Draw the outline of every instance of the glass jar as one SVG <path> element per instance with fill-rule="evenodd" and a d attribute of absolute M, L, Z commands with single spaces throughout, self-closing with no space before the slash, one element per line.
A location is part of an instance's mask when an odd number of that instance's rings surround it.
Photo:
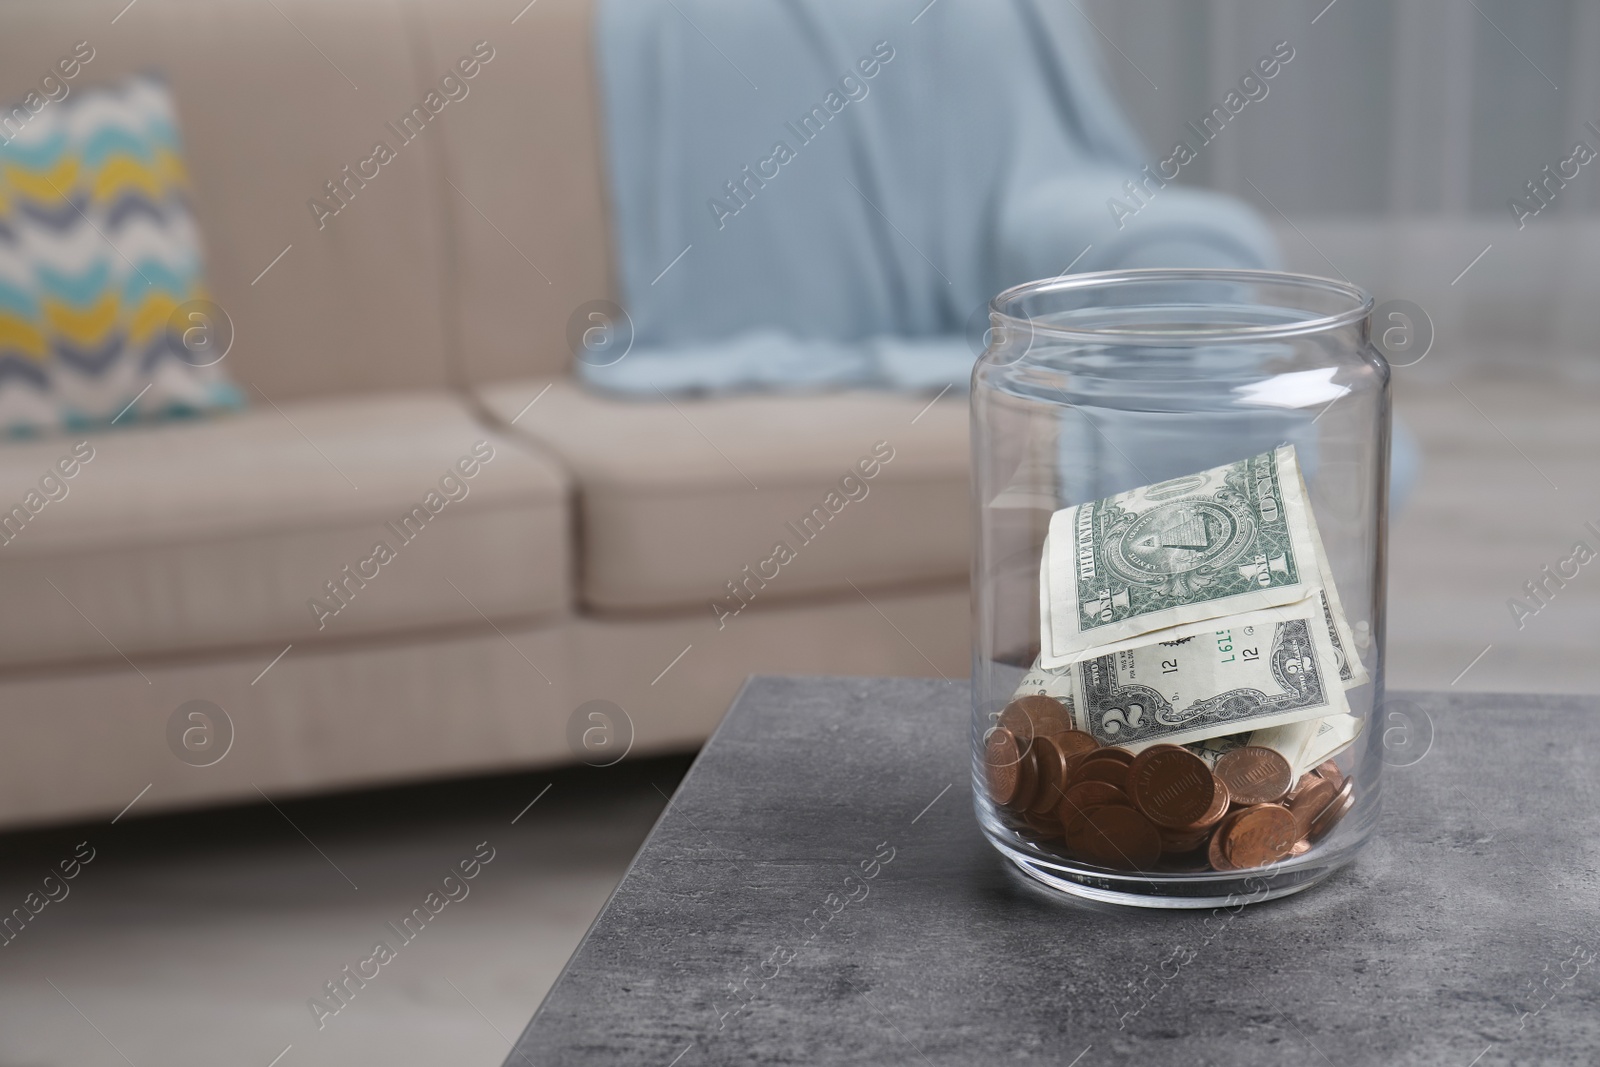
<path fill-rule="evenodd" d="M 1010 288 L 991 303 L 991 342 L 974 369 L 971 397 L 975 517 L 972 753 L 977 816 L 989 841 L 1029 877 L 1070 895 L 1155 907 L 1201 907 L 1281 896 L 1311 886 L 1354 857 L 1378 815 L 1381 739 L 1372 719 L 1383 694 L 1385 547 L 1390 418 L 1389 367 L 1370 342 L 1371 297 L 1351 285 L 1309 276 L 1256 271 L 1132 270 L 1065 277 Z"/>

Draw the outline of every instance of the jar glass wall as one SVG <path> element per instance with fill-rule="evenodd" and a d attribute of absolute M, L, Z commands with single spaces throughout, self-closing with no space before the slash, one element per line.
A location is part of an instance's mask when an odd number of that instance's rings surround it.
<path fill-rule="evenodd" d="M 991 843 L 1030 876 L 1068 894 L 1150 906 L 1197 907 L 1284 895 L 1312 884 L 1352 858 L 1378 816 L 1381 739 L 1372 717 L 1383 693 L 1383 610 L 1390 409 L 1388 367 L 1369 342 L 1371 299 L 1350 285 L 1306 276 L 1252 271 L 1126 271 L 1065 277 L 1009 289 L 991 304 L 991 343 L 974 370 L 971 398 L 975 517 L 972 753 L 977 815 Z"/>

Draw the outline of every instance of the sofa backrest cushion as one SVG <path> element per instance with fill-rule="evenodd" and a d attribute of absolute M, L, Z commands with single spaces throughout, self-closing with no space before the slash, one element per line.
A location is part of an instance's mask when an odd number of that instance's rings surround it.
<path fill-rule="evenodd" d="M 592 0 L 512 0 L 436 0 L 418 6 L 428 38 L 427 78 L 447 71 L 469 41 L 488 40 L 496 54 L 459 107 L 441 126 L 449 178 L 458 188 L 445 187 L 457 243 L 452 291 L 460 303 L 461 358 L 466 374 L 476 383 L 560 373 L 572 363 L 568 325 L 579 321 L 578 334 L 588 325 L 584 310 L 591 302 L 612 299 L 611 252 L 601 160 L 597 98 L 591 40 Z"/>

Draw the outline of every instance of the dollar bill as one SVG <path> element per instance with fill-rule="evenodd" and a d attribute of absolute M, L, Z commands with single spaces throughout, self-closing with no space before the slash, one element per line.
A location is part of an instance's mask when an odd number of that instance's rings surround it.
<path fill-rule="evenodd" d="M 1313 590 L 1311 595 L 1317 599 L 1336 659 L 1338 676 L 1346 689 L 1362 685 L 1371 680 L 1355 651 L 1357 645 L 1330 579 L 1327 587 Z M 1080 658 L 1090 658 L 1147 644 L 1158 635 L 1163 639 L 1174 640 L 1209 632 L 1216 628 L 1217 618 L 1207 618 L 1201 620 L 1143 634 L 1095 647 Z M 1041 620 L 1049 620 L 1051 609 L 1048 590 L 1049 574 L 1049 551 L 1047 546 L 1041 561 Z M 1041 653 L 1041 664 L 1060 665 L 1074 661 Z M 1319 562 L 1325 561 L 1319 536 L 1313 523 L 1312 536 Z M 1327 572 L 1325 564 L 1320 569 L 1325 576 Z"/>
<path fill-rule="evenodd" d="M 1358 656 L 1356 642 L 1340 602 L 1309 495 L 1292 446 L 1284 446 L 1277 450 L 1231 466 L 1262 464 L 1271 457 L 1281 478 L 1290 480 L 1294 490 L 1285 497 L 1282 515 L 1303 517 L 1305 537 L 1290 537 L 1291 549 L 1298 548 L 1304 559 L 1307 546 L 1315 571 L 1314 588 L 1302 589 L 1303 594 L 1318 598 L 1338 665 L 1338 675 L 1346 689 L 1364 684 L 1370 679 Z M 1156 632 L 1173 640 L 1209 631 L 1211 621 L 1232 612 L 1225 599 L 1211 602 L 1221 614 L 1204 614 L 1189 622 L 1141 632 L 1118 640 L 1107 640 L 1071 655 L 1060 654 L 1055 638 L 1061 629 L 1058 594 L 1075 583 L 1060 580 L 1058 543 L 1048 533 L 1041 556 L 1040 582 L 1041 666 L 1051 668 L 1148 643 Z M 1199 479 L 1212 479 L 1226 467 L 1124 494 L 1162 497 L 1162 485 L 1183 487 Z M 1154 552 L 1152 537 L 1166 542 L 1176 539 L 1169 533 L 1158 537 L 1147 530 L 1143 549 Z M 1109 552 L 1112 562 L 1138 549 L 1137 544 L 1134 549 Z M 1231 490 L 1216 494 L 1217 498 L 1231 501 L 1238 495 Z M 1061 518 L 1071 507 L 1053 517 L 1052 530 L 1067 520 Z M 1203 601 L 1185 606 L 1190 614 L 1203 609 Z M 1113 601 L 1132 600 L 1112 590 L 1109 595 Z M 1112 498 L 1097 503 L 1103 506 L 1122 498 Z M 1289 596 L 1280 590 L 1276 596 Z"/>
<path fill-rule="evenodd" d="M 1311 539 L 1319 572 L 1323 577 L 1322 597 L 1325 620 L 1339 661 L 1339 675 L 1347 689 L 1364 684 L 1370 679 L 1357 654 L 1357 646 L 1340 602 L 1314 511 L 1310 504 L 1310 494 L 1297 468 L 1301 493 L 1307 504 L 1305 513 L 1309 524 Z"/>
<path fill-rule="evenodd" d="M 1111 644 L 1184 624 L 1302 601 L 1326 583 L 1312 541 L 1312 527 L 1293 446 L 1285 445 L 1272 452 L 1061 510 L 1051 516 L 1041 570 L 1041 665 L 1054 668 L 1082 659 Z"/>
<path fill-rule="evenodd" d="M 1083 659 L 1093 658 L 1147 645 L 1156 642 L 1172 642 L 1198 636 L 1212 634 L 1227 628 L 1225 624 L 1233 615 L 1205 619 L 1139 635 L 1093 648 Z M 1340 628 L 1333 622 L 1329 598 L 1323 589 L 1314 589 L 1310 599 L 1316 606 L 1314 611 L 1308 601 L 1303 610 L 1311 611 L 1322 620 L 1328 634 L 1337 669 L 1336 673 L 1348 689 L 1354 684 L 1347 675 L 1347 659 L 1341 641 Z"/>
<path fill-rule="evenodd" d="M 1356 645 L 1346 618 L 1341 611 L 1335 609 L 1333 599 L 1336 595 L 1331 586 L 1326 590 L 1318 591 L 1324 622 L 1337 658 L 1337 672 L 1341 681 L 1347 689 L 1364 684 L 1370 679 L 1355 652 Z"/>
<path fill-rule="evenodd" d="M 1091 734 L 1102 744 L 1139 750 L 1151 744 L 1208 741 L 1213 757 L 1244 743 L 1272 746 L 1294 766 L 1316 728 L 1315 721 L 1330 716 L 1350 717 L 1329 632 L 1323 622 L 1320 601 L 1313 598 L 1294 604 L 1214 621 L 1207 631 L 1167 641 L 1165 631 L 1146 643 L 1059 668 L 1048 668 L 1036 661 L 1013 695 L 1038 694 L 1053 696 L 1067 706 L 1074 727 Z"/>
<path fill-rule="evenodd" d="M 1362 732 L 1365 721 L 1356 715 L 1336 715 L 1315 721 L 1313 729 L 1309 731 L 1298 757 L 1291 761 L 1296 778 L 1347 749 Z"/>
<path fill-rule="evenodd" d="M 1070 711 L 1074 711 L 1077 698 L 1075 673 L 1071 666 L 1049 669 L 1043 668 L 1037 660 L 1027 672 L 1012 695 L 1012 699 L 1026 695 L 1048 695 L 1067 705 Z"/>
<path fill-rule="evenodd" d="M 1233 617 L 1211 635 L 1158 642 L 1086 660 L 1073 666 L 1075 726 L 1094 735 L 1102 744 L 1123 746 L 1136 751 L 1153 743 L 1181 744 L 1226 734 L 1254 731 L 1350 712 L 1328 634 L 1315 599 L 1297 604 Z"/>

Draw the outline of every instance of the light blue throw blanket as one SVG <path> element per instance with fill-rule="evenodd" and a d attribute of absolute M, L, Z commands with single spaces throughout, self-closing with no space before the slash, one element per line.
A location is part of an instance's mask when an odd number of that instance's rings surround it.
<path fill-rule="evenodd" d="M 621 395 L 798 391 L 860 386 L 915 390 L 965 389 L 987 325 L 987 301 L 1009 286 L 1062 273 L 1145 267 L 1278 268 L 1276 243 L 1257 213 L 1229 197 L 1146 178 L 1147 157 L 1095 69 L 1094 32 L 1072 4 L 1035 0 L 598 0 L 596 41 L 620 289 L 634 329 L 624 356 L 611 344 L 577 363 L 578 373 L 593 387 Z M 1084 464 L 1112 438 L 1151 445 L 1181 439 L 1198 469 L 1308 434 L 1300 411 L 1227 418 L 1151 419 L 1127 412 L 1094 427 L 1065 415 L 1059 444 L 1069 471 L 1093 469 L 1122 489 L 1151 479 L 1118 467 L 1126 452 Z M 1416 476 L 1416 449 L 1397 424 L 1391 498 L 1398 505 Z M 1099 486 L 1065 486 L 1077 499 L 1103 495 Z M 1308 468 L 1316 465 L 1315 449 L 1302 443 Z"/>
<path fill-rule="evenodd" d="M 628 355 L 579 359 L 578 372 L 594 387 L 625 394 L 799 390 L 872 385 L 904 389 L 964 388 L 983 335 L 988 299 L 1013 284 L 1061 273 L 1125 267 L 1273 267 L 1277 257 L 1270 233 L 1255 213 L 1232 198 L 1143 179 L 1146 157 L 1095 70 L 1092 28 L 1066 3 L 1026 0 L 908 0 L 599 0 L 596 33 L 619 282 L 634 332 Z M 1113 196 L 1137 209 L 1118 220 L 1107 203 Z"/>

